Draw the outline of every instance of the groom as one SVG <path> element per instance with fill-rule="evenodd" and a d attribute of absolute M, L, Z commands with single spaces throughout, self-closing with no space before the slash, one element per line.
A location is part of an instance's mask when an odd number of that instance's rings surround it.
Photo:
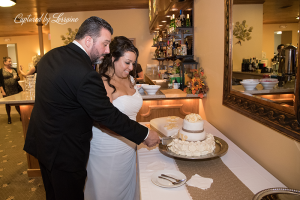
<path fill-rule="evenodd" d="M 88 158 L 90 146 L 90 140 L 92 136 L 92 123 L 95 121 L 139 145 L 143 141 L 150 147 L 155 145 L 160 142 L 157 133 L 131 120 L 112 105 L 108 97 L 102 80 L 98 73 L 93 70 L 92 65 L 105 57 L 103 56 L 109 53 L 109 46 L 113 32 L 112 27 L 103 19 L 96 17 L 90 17 L 84 21 L 80 27 L 73 43 L 49 51 L 38 63 L 39 75 L 37 76 L 35 105 L 32 112 L 25 142 L 24 150 L 38 159 L 40 166 L 46 193 L 47 200 L 84 200 L 83 192 L 86 176 L 86 166 Z"/>

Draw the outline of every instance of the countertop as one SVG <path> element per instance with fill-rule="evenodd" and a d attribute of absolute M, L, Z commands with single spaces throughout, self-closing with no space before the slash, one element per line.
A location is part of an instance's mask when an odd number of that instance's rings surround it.
<path fill-rule="evenodd" d="M 28 104 L 34 104 L 35 100 L 35 95 L 31 93 L 23 91 L 19 93 L 14 95 L 9 96 L 4 98 L 0 98 L 0 104 L 23 104 L 21 105 Z"/>
<path fill-rule="evenodd" d="M 258 84 L 254 90 L 245 90 L 243 86 L 241 85 L 232 85 L 232 90 L 245 93 L 252 94 L 279 94 L 294 93 L 294 88 L 290 88 L 278 87 L 278 85 L 276 85 L 273 89 L 269 90 L 265 90 L 261 84 Z"/>
<path fill-rule="evenodd" d="M 35 102 L 35 95 L 28 92 L 22 91 L 23 92 L 3 98 L 0 98 L 0 104 L 17 104 L 21 105 L 28 104 L 34 104 Z M 167 99 L 167 98 L 159 89 L 155 95 L 148 95 L 145 93 L 141 93 L 143 100 L 160 99 Z M 172 99 L 176 99 L 193 98 L 199 98 L 197 95 L 189 94 L 188 93 L 186 97 L 172 97 Z M 160 88 L 163 89 L 168 89 L 166 88 Z"/>
<path fill-rule="evenodd" d="M 157 75 L 145 75 L 145 82 L 152 85 L 161 85 L 161 88 L 157 91 L 155 95 L 149 95 L 146 93 L 141 93 L 143 100 L 160 99 L 167 99 L 167 97 L 160 91 L 168 89 L 167 83 L 167 79 L 162 79 Z M 35 100 L 35 95 L 25 91 L 23 91 L 19 93 L 8 97 L 2 98 L 0 98 L 0 104 L 34 104 Z M 188 94 L 187 93 L 186 97 L 172 97 L 172 99 L 176 99 L 195 98 L 199 98 L 198 95 Z"/>
<path fill-rule="evenodd" d="M 262 75 L 260 76 L 267 75 L 272 75 L 272 73 L 264 73 L 250 72 L 245 72 L 237 71 L 233 71 L 233 73 L 241 74 L 245 74 L 258 75 Z"/>

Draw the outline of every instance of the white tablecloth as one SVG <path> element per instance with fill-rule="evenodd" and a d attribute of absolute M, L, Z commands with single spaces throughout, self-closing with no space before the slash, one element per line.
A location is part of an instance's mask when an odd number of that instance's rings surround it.
<path fill-rule="evenodd" d="M 222 139 L 228 143 L 228 152 L 223 156 L 221 158 L 223 162 L 254 194 L 260 191 L 268 188 L 279 187 L 287 187 L 278 180 L 254 160 L 208 122 L 204 120 L 204 128 L 208 134 L 209 133 Z M 188 200 L 192 199 L 185 186 L 170 189 L 168 188 L 162 188 L 155 185 L 151 182 L 151 175 L 155 172 L 147 169 L 148 165 L 154 162 L 161 162 L 165 163 L 165 170 L 178 170 L 177 166 L 174 159 L 165 156 L 159 152 L 158 147 L 154 148 L 147 148 L 142 144 L 138 146 L 137 156 L 138 160 L 139 176 L 141 199 L 144 200 L 162 200 L 166 199 L 179 200 Z M 148 124 L 144 122 L 140 124 Z"/>

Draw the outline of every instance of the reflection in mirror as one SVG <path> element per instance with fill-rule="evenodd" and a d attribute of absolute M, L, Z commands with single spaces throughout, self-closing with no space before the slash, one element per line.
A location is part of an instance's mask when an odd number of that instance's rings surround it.
<path fill-rule="evenodd" d="M 225 0 L 224 69 L 223 100 L 223 105 L 238 112 L 287 136 L 300 142 L 300 126 L 297 121 L 295 110 L 300 123 L 300 78 L 294 79 L 295 66 L 299 67 L 299 63 L 292 65 L 289 63 L 296 63 L 296 56 L 292 59 L 285 59 L 286 54 L 298 46 L 299 40 L 299 32 L 298 34 L 299 20 L 295 18 L 299 15 L 299 0 L 280 1 L 276 0 Z M 292 45 L 277 55 L 278 59 L 274 58 L 274 50 L 275 42 L 274 31 L 292 31 Z M 249 90 L 245 90 L 244 86 L 239 81 L 245 79 L 254 79 L 241 82 L 248 85 Z M 254 69 L 251 64 L 252 73 L 249 70 L 250 57 L 252 62 L 255 57 Z M 265 76 L 272 77 L 263 83 L 258 82 Z M 277 68 L 277 75 L 273 73 L 273 67 Z M 279 74 L 280 68 L 284 69 L 284 73 Z M 297 70 L 297 77 L 300 77 L 300 70 Z M 245 34 L 239 35 L 241 28 Z M 288 79 L 290 79 L 290 84 L 285 84 Z M 239 28 L 234 30 L 235 26 Z M 271 87 L 270 90 L 265 88 Z M 289 88 L 289 85 L 294 87 Z"/>
<path fill-rule="evenodd" d="M 1 62 L 3 57 L 10 57 L 12 61 L 12 66 L 13 68 L 17 68 L 18 64 L 17 63 L 17 57 L 16 44 L 1 44 L 0 47 L 0 54 Z M 1 66 L 2 67 L 3 67 L 2 63 Z"/>
<path fill-rule="evenodd" d="M 291 1 L 286 1 L 289 5 L 279 4 L 277 0 L 261 1 L 257 1 L 251 4 L 244 4 L 242 0 L 233 1 L 232 14 L 233 39 L 232 46 L 232 90 L 253 95 L 261 99 L 267 96 L 266 101 L 275 103 L 293 109 L 290 100 L 284 99 L 279 99 L 280 94 L 288 94 L 293 95 L 295 86 L 295 70 L 296 64 L 289 66 L 291 72 L 287 72 L 287 68 L 285 60 L 296 58 L 296 54 L 286 58 L 284 52 L 280 54 L 281 49 L 277 47 L 282 44 L 287 47 L 291 45 L 297 48 L 299 35 L 298 30 L 298 21 L 296 17 L 299 13 L 299 6 Z M 245 79 L 254 79 L 259 80 L 264 78 L 270 78 L 266 82 L 274 81 L 274 83 L 259 83 L 256 85 L 253 83 L 240 83 Z M 286 19 L 289 14 L 289 20 L 284 20 L 283 15 Z M 274 21 L 279 16 L 280 21 Z M 271 97 L 275 95 L 276 97 L 274 101 Z M 292 18 L 295 20 L 290 20 Z"/>

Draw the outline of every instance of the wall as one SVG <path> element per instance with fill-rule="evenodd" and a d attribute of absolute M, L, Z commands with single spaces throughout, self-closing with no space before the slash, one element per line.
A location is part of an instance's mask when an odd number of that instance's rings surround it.
<path fill-rule="evenodd" d="M 92 16 L 97 16 L 106 20 L 113 27 L 114 31 L 113 36 L 124 36 L 130 38 L 136 38 L 136 46 L 138 49 L 140 54 L 138 60 L 142 67 L 145 73 L 146 68 L 146 64 L 157 63 L 156 61 L 152 60 L 151 52 L 155 52 L 155 48 L 151 47 L 153 42 L 153 36 L 149 33 L 148 14 L 148 9 L 126 9 L 124 10 L 95 11 L 75 12 L 65 13 L 63 17 L 68 17 L 79 18 L 78 22 L 74 22 L 63 25 L 55 23 L 50 23 L 51 45 L 52 48 L 58 47 L 63 45 L 63 41 L 61 39 L 61 35 L 66 35 L 68 27 L 74 30 L 80 26 L 84 20 Z"/>
<path fill-rule="evenodd" d="M 7 45 L 8 56 L 11 58 L 12 63 L 12 67 L 14 67 L 14 68 L 18 66 L 16 66 L 17 62 L 16 47 L 16 45 L 14 44 L 9 44 L 11 45 Z"/>
<path fill-rule="evenodd" d="M 24 68 L 23 72 L 28 70 L 28 64 L 32 62 L 32 57 L 37 54 L 39 53 L 39 39 L 38 35 L 31 35 L 27 36 L 18 36 L 4 37 L 0 37 L 0 44 L 16 44 L 17 52 L 18 68 L 21 64 Z M 48 40 L 48 36 L 47 34 L 43 34 L 44 47 L 44 51 L 46 52 L 50 50 L 50 41 Z M 10 38 L 10 42 L 5 42 L 4 39 L 6 38 Z"/>
<path fill-rule="evenodd" d="M 195 48 L 195 55 L 200 64 L 204 69 L 207 76 L 207 82 L 210 89 L 206 98 L 200 101 L 200 114 L 208 121 L 259 163 L 272 174 L 288 187 L 296 189 L 300 189 L 300 143 L 297 142 L 269 128 L 230 109 L 222 105 L 223 86 L 224 54 L 224 0 L 194 0 L 195 24 L 195 46 L 204 48 Z"/>
<path fill-rule="evenodd" d="M 292 31 L 282 31 L 281 38 L 281 43 L 284 44 L 291 44 L 292 42 Z"/>
<path fill-rule="evenodd" d="M 1 69 L 4 65 L 3 64 L 3 57 L 7 57 L 8 56 L 8 52 L 7 45 L 0 45 L 0 67 Z"/>
<path fill-rule="evenodd" d="M 264 24 L 263 27 L 263 43 L 262 50 L 265 52 L 270 64 L 270 60 L 274 57 L 274 32 L 277 31 L 292 31 L 292 45 L 297 46 L 299 36 L 298 33 L 299 28 L 297 23 L 286 23 L 288 24 L 283 24 L 287 26 L 285 29 L 278 27 L 282 24 Z M 276 52 L 277 54 L 277 49 Z"/>
<path fill-rule="evenodd" d="M 244 4 L 242 5 L 233 5 L 233 18 L 232 22 L 234 25 L 237 21 L 241 23 L 244 19 L 246 22 L 247 28 L 253 27 L 253 31 L 251 33 L 252 38 L 248 41 L 249 40 L 241 41 L 242 45 L 236 44 L 239 40 L 233 37 L 233 71 L 241 71 L 241 65 L 243 58 L 248 59 L 255 57 L 258 59 L 262 59 L 262 51 L 263 19 L 263 4 Z"/>
<path fill-rule="evenodd" d="M 281 43 L 281 34 L 276 34 L 278 33 L 275 34 L 274 32 L 274 51 L 273 51 L 276 55 L 278 53 L 277 49 L 278 45 L 282 44 Z"/>

